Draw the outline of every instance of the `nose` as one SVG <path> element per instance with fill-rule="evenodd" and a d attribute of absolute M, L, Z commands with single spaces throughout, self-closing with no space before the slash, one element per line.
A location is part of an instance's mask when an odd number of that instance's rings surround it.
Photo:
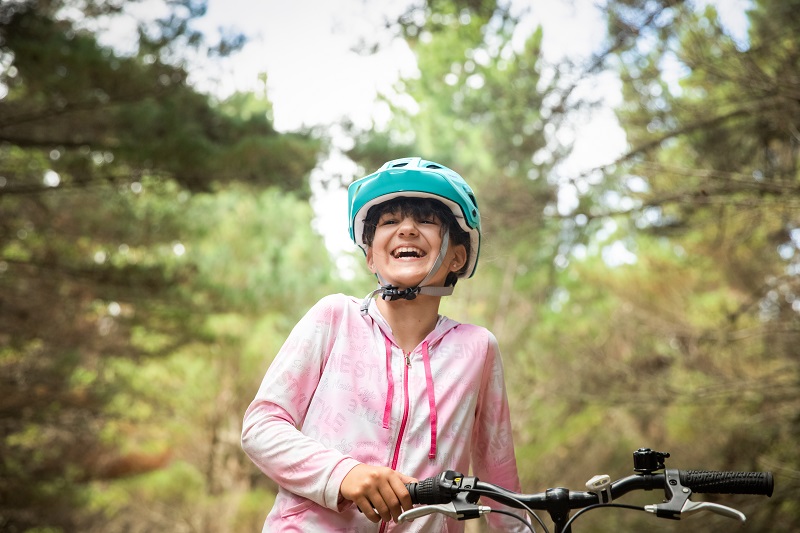
<path fill-rule="evenodd" d="M 418 231 L 416 219 L 415 221 L 413 217 L 407 216 L 400 221 L 398 228 L 398 233 L 402 235 L 417 235 Z"/>

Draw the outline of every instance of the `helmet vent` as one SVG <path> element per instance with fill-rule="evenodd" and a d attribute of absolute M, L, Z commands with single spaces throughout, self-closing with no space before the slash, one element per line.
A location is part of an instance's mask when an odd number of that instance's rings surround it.
<path fill-rule="evenodd" d="M 405 162 L 403 162 L 399 163 L 394 165 L 393 164 L 391 168 L 396 168 L 405 166 L 409 163 Z"/>
<path fill-rule="evenodd" d="M 440 169 L 444 168 L 440 166 L 435 164 L 430 164 L 426 165 L 426 168 L 435 169 Z"/>

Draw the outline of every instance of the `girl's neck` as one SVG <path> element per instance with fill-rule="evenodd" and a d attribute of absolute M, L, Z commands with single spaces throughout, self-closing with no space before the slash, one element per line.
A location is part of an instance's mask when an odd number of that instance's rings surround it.
<path fill-rule="evenodd" d="M 403 300 L 387 301 L 380 299 L 375 300 L 381 313 L 391 328 L 395 341 L 406 354 L 412 351 L 435 329 L 439 317 L 438 313 L 440 301 L 438 296 L 420 295 L 413 300 Z"/>

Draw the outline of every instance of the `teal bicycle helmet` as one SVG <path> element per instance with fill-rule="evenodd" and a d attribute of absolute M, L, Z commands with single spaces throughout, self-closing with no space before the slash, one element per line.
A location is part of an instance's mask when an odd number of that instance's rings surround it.
<path fill-rule="evenodd" d="M 350 237 L 366 254 L 367 246 L 363 241 L 364 220 L 371 207 L 398 197 L 432 198 L 440 201 L 452 211 L 458 223 L 470 236 L 470 253 L 466 267 L 458 277 L 465 278 L 471 277 L 476 269 L 480 248 L 481 235 L 480 212 L 472 189 L 459 174 L 443 165 L 417 157 L 411 157 L 388 161 L 377 171 L 352 183 L 348 188 L 349 224 Z M 443 295 L 452 294 L 452 287 L 439 288 L 429 287 L 425 290 L 426 277 L 418 286 L 407 291 L 400 297 L 410 299 L 418 293 Z M 378 289 L 384 299 L 393 299 L 391 291 Z M 443 258 L 448 242 L 447 237 L 443 241 L 440 257 Z M 429 278 L 439 266 L 438 262 Z M 384 289 L 392 287 L 384 284 Z"/>

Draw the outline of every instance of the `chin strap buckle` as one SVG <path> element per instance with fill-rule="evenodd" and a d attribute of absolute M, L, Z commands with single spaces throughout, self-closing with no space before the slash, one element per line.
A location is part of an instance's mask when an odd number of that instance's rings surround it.
<path fill-rule="evenodd" d="M 393 301 L 401 299 L 412 300 L 416 298 L 418 294 L 423 293 L 423 288 L 419 287 L 402 289 L 389 285 L 385 285 L 376 289 L 366 296 L 362 302 L 360 309 L 361 315 L 366 315 L 372 299 L 379 293 L 383 300 L 389 301 Z M 443 288 L 443 289 L 450 289 L 436 295 L 446 295 L 452 293 L 452 287 Z M 427 293 L 429 288 L 425 288 Z"/>
<path fill-rule="evenodd" d="M 382 300 L 393 301 L 401 299 L 414 300 L 420 292 L 420 287 L 401 289 L 390 285 L 388 285 L 381 288 L 380 292 Z"/>

